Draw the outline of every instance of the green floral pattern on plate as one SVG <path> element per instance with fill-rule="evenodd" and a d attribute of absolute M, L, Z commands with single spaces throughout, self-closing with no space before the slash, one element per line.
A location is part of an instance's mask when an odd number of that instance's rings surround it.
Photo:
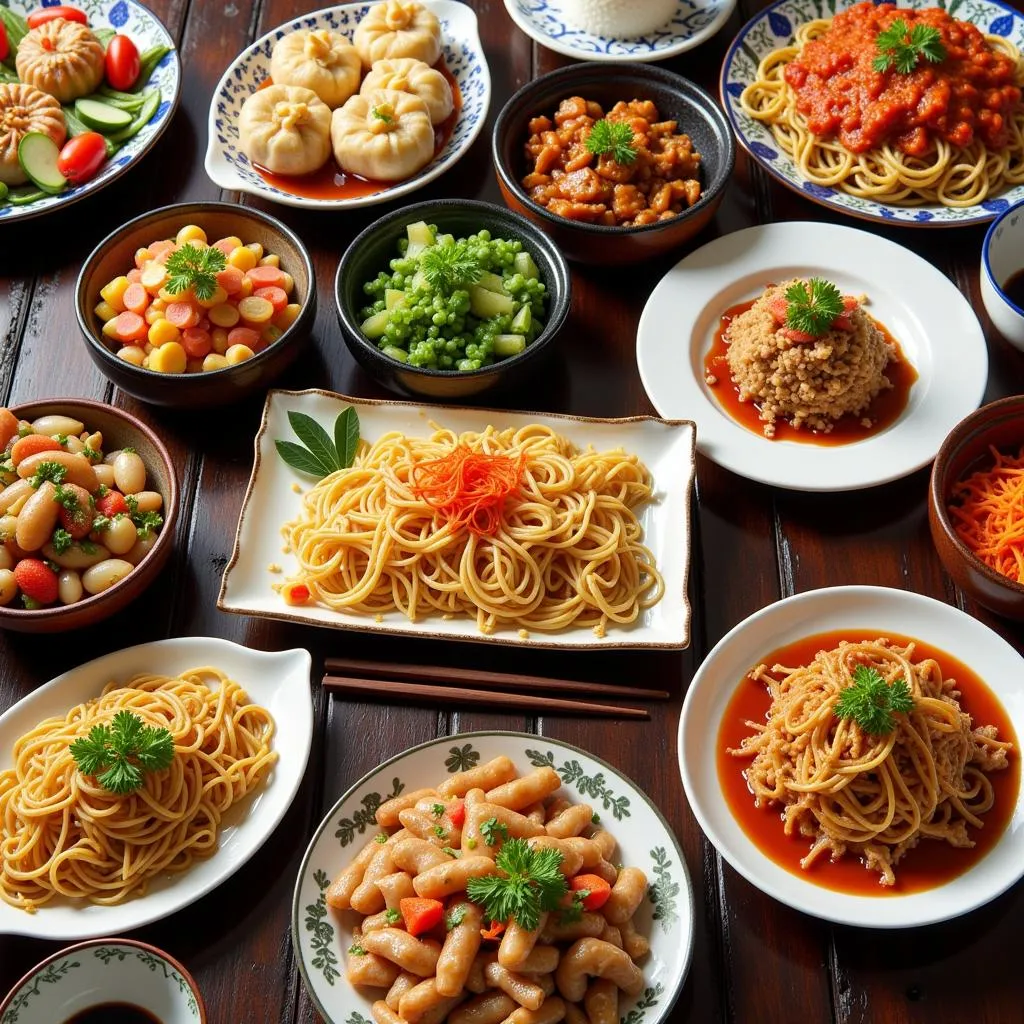
<path fill-rule="evenodd" d="M 322 870 L 318 869 L 314 873 L 314 879 L 320 890 L 317 902 L 307 905 L 305 925 L 307 932 L 311 933 L 310 944 L 314 954 L 310 964 L 322 973 L 328 984 L 333 986 L 340 974 L 338 967 L 339 960 L 331 945 L 334 938 L 334 929 L 328 918 L 325 895 L 326 891 L 330 884 L 330 877 Z"/>
<path fill-rule="evenodd" d="M 369 828 L 376 828 L 376 812 L 380 804 L 397 796 L 404 790 L 404 784 L 397 778 L 393 778 L 391 792 L 382 798 L 378 792 L 372 792 L 362 796 L 361 805 L 350 817 L 346 817 L 339 820 L 335 836 L 340 840 L 342 847 L 349 845 L 354 839 L 357 831 L 361 836 Z"/>
<path fill-rule="evenodd" d="M 553 754 L 549 751 L 545 754 L 539 751 L 527 749 L 526 753 L 534 767 L 550 767 L 556 770 L 566 785 L 574 785 L 581 794 L 589 798 L 601 800 L 604 810 L 610 810 L 617 821 L 630 816 L 630 799 L 625 796 L 615 796 L 608 787 L 603 773 L 599 772 L 591 776 L 587 775 L 578 760 L 570 759 L 560 766 L 556 766 Z"/>
<path fill-rule="evenodd" d="M 28 1007 L 32 999 L 38 996 L 42 985 L 56 984 L 65 979 L 70 971 L 81 966 L 80 962 L 64 960 L 59 962 L 49 964 L 32 979 L 32 983 L 19 991 L 5 1013 L 1 1024 L 16 1024 L 20 1019 L 20 1013 Z"/>

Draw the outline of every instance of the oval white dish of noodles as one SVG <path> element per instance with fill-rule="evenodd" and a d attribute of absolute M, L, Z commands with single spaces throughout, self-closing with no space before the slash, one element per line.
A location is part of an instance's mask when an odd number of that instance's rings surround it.
<path fill-rule="evenodd" d="M 689 641 L 688 567 L 690 534 L 689 499 L 694 467 L 694 427 L 690 421 L 662 421 L 647 417 L 617 420 L 372 401 L 312 391 L 270 391 L 256 443 L 256 460 L 218 602 L 220 610 L 361 631 L 543 647 L 685 647 Z M 409 491 L 409 478 L 420 468 L 460 448 L 504 460 L 523 459 L 521 481 L 504 497 L 496 529 L 478 536 L 447 521 Z M 274 441 L 295 439 L 289 416 L 306 414 L 330 434 L 341 412 L 356 410 L 361 444 L 354 467 L 322 479 L 295 469 L 279 457 Z M 308 582 L 312 599 L 298 603 L 287 601 L 281 589 Z M 492 570 L 494 550 L 503 567 L 500 580 Z"/>
<path fill-rule="evenodd" d="M 703 830 L 725 860 L 756 887 L 793 908 L 836 923 L 883 928 L 913 927 L 958 917 L 996 898 L 1024 875 L 1024 795 L 1019 784 L 1021 752 L 1017 741 L 1009 754 L 1009 768 L 1000 770 L 995 757 L 980 774 L 992 781 L 1004 771 L 1015 773 L 1016 791 L 1008 793 L 1008 823 L 979 860 L 964 849 L 967 869 L 928 888 L 895 891 L 884 885 L 857 887 L 857 892 L 839 891 L 813 880 L 814 873 L 788 869 L 766 855 L 735 816 L 721 789 L 716 738 L 738 686 L 758 685 L 744 677 L 771 653 L 814 635 L 848 633 L 851 640 L 890 635 L 912 638 L 964 664 L 987 685 L 1017 737 L 997 737 L 1019 741 L 1024 734 L 1024 693 L 1019 686 L 1024 659 L 992 630 L 954 607 L 911 592 L 872 587 L 850 586 L 811 591 L 772 604 L 741 622 L 715 646 L 694 677 L 685 698 L 678 738 L 679 763 L 688 800 Z M 979 774 L 971 758 L 990 760 L 987 740 L 965 737 L 966 764 L 962 781 L 943 728 L 958 718 L 951 703 L 931 699 L 925 685 L 914 700 L 919 703 L 906 722 L 927 727 L 932 752 L 944 763 L 937 775 L 952 790 L 965 780 L 972 789 Z M 903 865 L 927 863 L 929 844 L 945 846 L 943 839 L 921 839 L 918 848 L 909 850 Z M 940 824 L 936 832 L 958 832 L 960 812 L 941 798 L 935 823 L 950 809 L 951 829 Z M 783 830 L 781 814 L 764 814 L 763 826 Z M 962 802 L 968 813 L 986 802 L 975 793 Z M 877 862 L 859 869 L 881 880 L 885 871 Z M 858 849 L 871 862 L 870 849 L 850 846 L 842 858 L 856 858 Z M 898 726 L 897 742 L 912 740 L 906 724 Z M 972 703 L 968 681 L 963 684 L 963 704 L 970 710 Z M 907 790 L 923 794 L 927 787 L 910 778 Z M 734 760 L 737 774 L 750 766 L 750 758 Z M 808 836 L 797 843 L 809 854 L 815 840 Z M 897 823 L 905 810 L 899 797 L 894 801 Z M 879 777 L 860 774 L 857 786 Z M 978 716 L 971 729 L 991 724 Z M 902 864 L 898 859 L 893 868 L 898 883 Z M 910 655 L 911 665 L 925 660 Z"/>
<path fill-rule="evenodd" d="M 98 697 L 113 682 L 117 688 L 142 675 L 172 677 L 200 668 L 214 668 L 240 688 L 228 684 L 224 708 L 251 733 L 251 750 L 236 736 L 236 755 L 251 757 L 249 784 L 234 786 L 234 797 L 222 787 L 217 802 L 225 806 L 214 840 L 203 803 L 187 835 L 174 829 L 168 842 L 197 840 L 204 852 L 178 871 L 172 858 L 167 869 L 155 872 L 140 892 L 128 891 L 119 902 L 106 904 L 59 894 L 50 898 L 36 885 L 26 894 L 38 903 L 32 913 L 10 901 L 10 875 L 4 877 L 5 898 L 0 900 L 0 934 L 19 934 L 37 938 L 69 941 L 122 933 L 165 918 L 193 902 L 232 875 L 263 846 L 291 804 L 303 776 L 312 740 L 312 707 L 309 688 L 311 658 L 306 650 L 271 652 L 252 650 L 218 638 L 184 637 L 144 644 L 108 654 L 71 670 L 41 686 L 0 716 L 0 782 L 15 780 L 15 744 L 42 724 Z M 222 686 L 216 675 L 207 671 L 182 687 L 173 734 L 187 735 L 189 722 L 204 713 L 211 736 L 219 728 L 216 710 Z M 196 778 L 205 759 L 175 752 L 176 763 L 130 796 L 140 801 L 155 793 L 171 792 L 179 769 Z M 118 704 L 126 709 L 135 701 L 143 718 L 160 713 L 147 697 L 137 694 Z M 81 800 L 91 787 L 97 806 L 111 798 L 90 779 L 84 780 Z M 200 712 L 196 695 L 208 688 L 211 707 Z M 120 883 L 115 880 L 108 893 L 96 892 L 97 898 L 117 898 Z M 21 758 L 21 777 L 30 780 L 30 762 Z M 179 806 L 168 813 L 168 817 L 189 818 Z M 0 821 L 5 843 L 11 815 Z M 74 884 L 66 873 L 59 883 L 70 888 Z M 203 775 L 224 770 L 209 764 Z M 14 862 L 14 871 L 25 869 L 25 862 Z M 77 880 L 89 877 L 85 869 Z"/>

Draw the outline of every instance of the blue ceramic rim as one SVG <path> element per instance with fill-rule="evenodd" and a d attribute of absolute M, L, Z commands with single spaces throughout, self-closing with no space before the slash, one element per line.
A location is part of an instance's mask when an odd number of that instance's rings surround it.
<path fill-rule="evenodd" d="M 868 221 L 901 227 L 938 229 L 973 226 L 999 218 L 1009 211 L 998 213 L 987 211 L 981 206 L 977 206 L 978 215 L 969 219 L 954 221 L 933 220 L 917 221 L 888 218 L 879 213 L 871 213 L 852 210 L 831 198 L 815 195 L 806 191 L 752 151 L 745 135 L 740 128 L 726 92 L 726 76 L 731 66 L 734 54 L 743 44 L 755 24 L 791 0 L 776 0 L 771 5 L 758 12 L 743 25 L 730 45 L 723 60 L 719 76 L 719 99 L 736 140 L 758 165 L 778 182 L 808 201 L 829 208 L 845 215 Z M 1001 0 L 984 0 L 1003 10 L 1016 21 L 1024 18 L 1024 14 Z M 880 209 L 890 208 L 885 204 L 874 201 Z"/>
<path fill-rule="evenodd" d="M 1000 298 L 1019 316 L 1024 317 L 1024 310 L 1010 299 L 1001 286 L 996 280 L 991 268 L 989 256 L 989 251 L 995 232 L 1004 219 L 1013 213 L 1024 212 L 1024 198 L 1017 203 L 1001 213 L 989 226 L 982 245 L 982 266 L 987 278 Z"/>

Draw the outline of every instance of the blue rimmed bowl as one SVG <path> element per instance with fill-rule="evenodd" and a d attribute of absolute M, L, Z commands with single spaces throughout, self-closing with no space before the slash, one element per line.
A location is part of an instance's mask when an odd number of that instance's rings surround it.
<path fill-rule="evenodd" d="M 162 23 L 150 10 L 134 0 L 75 0 L 75 6 L 85 12 L 92 28 L 110 28 L 131 38 L 141 53 L 157 45 L 168 46 L 170 51 L 155 68 L 147 86 L 161 90 L 161 103 L 151 120 L 108 161 L 93 178 L 81 185 L 69 188 L 57 195 L 47 196 L 26 205 L 0 205 L 0 224 L 26 220 L 67 206 L 109 185 L 130 169 L 155 144 L 170 122 L 179 102 L 181 87 L 181 67 L 174 40 Z M 24 17 L 40 6 L 33 0 L 4 0 L 4 5 Z"/>
<path fill-rule="evenodd" d="M 387 202 L 418 190 L 444 173 L 465 154 L 483 127 L 490 103 L 491 86 L 489 69 L 479 36 L 476 16 L 471 8 L 454 0 L 422 0 L 441 22 L 443 59 L 461 94 L 461 108 L 449 139 L 440 153 L 417 174 L 370 194 L 336 199 L 310 197 L 282 190 L 266 180 L 253 167 L 239 145 L 238 120 L 244 101 L 268 79 L 273 45 L 284 36 L 299 29 L 329 28 L 350 37 L 360 19 L 375 3 L 353 3 L 311 12 L 273 29 L 242 52 L 227 68 L 212 97 L 209 118 L 209 140 L 204 166 L 210 178 L 222 188 L 247 192 L 284 205 L 323 210 L 341 210 Z"/>
<path fill-rule="evenodd" d="M 1008 342 L 1024 352 L 1024 309 L 1012 300 L 1005 290 L 1011 278 L 1024 272 L 1024 200 L 1002 214 L 990 227 L 983 242 L 981 259 L 980 286 L 984 306 L 993 324 Z"/>
<path fill-rule="evenodd" d="M 831 19 L 836 13 L 852 6 L 858 0 L 780 0 L 756 14 L 738 33 L 724 58 L 720 79 L 720 98 L 738 141 L 757 163 L 777 181 L 815 203 L 857 218 L 912 227 L 949 227 L 988 222 L 1024 198 L 1024 185 L 1015 186 L 972 207 L 956 208 L 929 203 L 918 206 L 898 206 L 846 194 L 838 188 L 826 187 L 804 180 L 791 156 L 781 149 L 774 137 L 771 126 L 751 118 L 740 106 L 740 94 L 755 79 L 759 62 L 772 51 L 792 44 L 797 27 L 816 19 Z M 952 16 L 972 22 L 983 32 L 1006 38 L 1024 50 L 1024 14 L 997 0 L 956 0 L 947 7 Z M 900 6 L 913 9 L 935 8 L 935 0 L 901 0 Z"/>

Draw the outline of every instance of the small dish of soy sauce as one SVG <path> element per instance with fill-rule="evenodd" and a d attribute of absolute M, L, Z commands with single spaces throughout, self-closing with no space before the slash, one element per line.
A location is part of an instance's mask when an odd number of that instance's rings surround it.
<path fill-rule="evenodd" d="M 19 1024 L 196 1024 L 208 1024 L 205 1006 L 195 981 L 185 967 L 170 955 L 148 944 L 128 939 L 101 938 L 80 943 L 62 950 L 38 964 L 17 983 L 0 1004 L 0 1020 L 7 1019 L 8 1011 L 13 1011 Z"/>

